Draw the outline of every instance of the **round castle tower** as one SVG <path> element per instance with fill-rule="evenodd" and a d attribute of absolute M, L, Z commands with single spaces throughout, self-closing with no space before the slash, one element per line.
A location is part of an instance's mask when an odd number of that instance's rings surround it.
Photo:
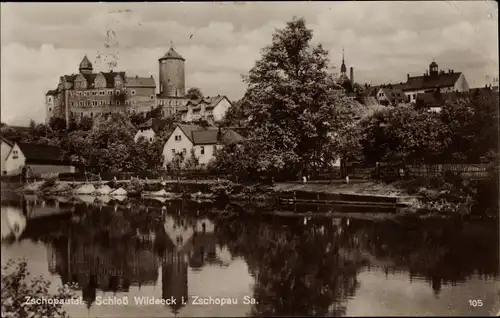
<path fill-rule="evenodd" d="M 159 73 L 160 93 L 160 97 L 185 97 L 185 59 L 179 54 L 171 47 L 169 51 L 165 55 L 159 59 Z"/>

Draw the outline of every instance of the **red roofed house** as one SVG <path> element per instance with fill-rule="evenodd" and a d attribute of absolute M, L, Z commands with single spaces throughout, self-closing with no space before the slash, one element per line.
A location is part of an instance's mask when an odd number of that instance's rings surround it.
<path fill-rule="evenodd" d="M 205 97 L 202 99 L 196 100 L 192 100 L 188 101 L 185 107 L 180 110 L 182 115 L 182 120 L 186 122 L 190 122 L 195 121 L 200 119 L 204 119 L 212 121 L 220 121 L 224 116 L 231 105 L 231 103 L 226 96 L 221 96 L 220 95 L 213 97 Z"/>
<path fill-rule="evenodd" d="M 439 71 L 437 63 L 433 61 L 429 66 L 429 71 L 422 76 L 411 77 L 407 74 L 407 82 L 400 87 L 408 98 L 411 103 L 416 102 L 417 94 L 433 92 L 438 90 L 442 93 L 453 92 L 464 92 L 469 90 L 469 86 L 463 73 L 450 70 L 446 72 L 443 70 Z"/>
<path fill-rule="evenodd" d="M 201 165 L 205 165 L 214 158 L 215 151 L 227 145 L 237 143 L 243 141 L 243 137 L 232 129 L 211 127 L 205 128 L 195 125 L 177 124 L 174 130 L 167 140 L 163 148 L 164 166 L 172 160 L 177 153 L 184 153 L 186 157 L 190 155 L 191 149 L 194 149 L 195 155 L 199 158 L 199 162 Z"/>
<path fill-rule="evenodd" d="M 21 143 L 14 143 L 11 150 L 8 154 L 6 158 L 4 167 L 2 167 L 2 175 L 19 175 L 25 165 L 30 166 L 32 173 L 36 176 L 68 172 L 75 173 L 75 167 L 70 162 L 62 160 L 62 153 L 59 147 L 45 145 Z"/>

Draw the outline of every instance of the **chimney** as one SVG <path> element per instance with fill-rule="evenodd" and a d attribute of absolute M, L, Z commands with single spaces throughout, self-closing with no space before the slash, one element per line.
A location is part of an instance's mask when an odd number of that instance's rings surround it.
<path fill-rule="evenodd" d="M 409 81 L 410 75 L 411 74 L 407 73 L 407 81 Z"/>
<path fill-rule="evenodd" d="M 217 141 L 220 141 L 221 135 L 221 128 L 219 125 L 218 130 L 217 137 Z"/>
<path fill-rule="evenodd" d="M 350 67 L 350 78 L 351 84 L 354 84 L 354 77 L 353 79 L 354 74 L 353 67 Z"/>

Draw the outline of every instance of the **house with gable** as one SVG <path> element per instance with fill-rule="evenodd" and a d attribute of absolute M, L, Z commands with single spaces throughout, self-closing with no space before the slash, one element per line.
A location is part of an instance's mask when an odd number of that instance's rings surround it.
<path fill-rule="evenodd" d="M 147 141 L 152 142 L 157 134 L 169 123 L 169 122 L 170 121 L 161 119 L 152 118 L 150 119 L 144 123 L 138 126 L 138 129 L 135 136 L 134 137 L 134 141 L 137 142 L 138 141 L 140 137 L 144 137 Z"/>
<path fill-rule="evenodd" d="M 206 127 L 206 128 L 197 125 L 177 124 L 174 130 L 167 140 L 163 148 L 164 167 L 173 160 L 176 154 L 182 153 L 188 158 L 193 148 L 195 154 L 199 159 L 200 165 L 205 165 L 213 159 L 217 150 L 222 148 L 227 145 L 239 143 L 245 139 L 240 134 L 229 128 Z"/>
<path fill-rule="evenodd" d="M 192 122 L 197 120 L 204 119 L 208 121 L 218 121 L 222 120 L 227 111 L 231 106 L 229 99 L 225 96 L 218 95 L 213 97 L 208 96 L 201 99 L 195 100 L 189 100 L 184 107 L 180 110 L 181 114 L 181 119 L 186 122 Z"/>
<path fill-rule="evenodd" d="M 51 175 L 61 173 L 74 173 L 76 169 L 74 165 L 70 162 L 62 159 L 63 155 L 59 147 L 45 145 L 22 143 L 14 143 L 6 158 L 4 167 L 2 169 L 2 174 L 7 175 L 18 175 L 21 173 L 24 166 L 30 166 L 32 173 L 36 176 Z"/>
<path fill-rule="evenodd" d="M 465 92 L 470 89 L 464 74 L 461 72 L 456 72 L 453 70 L 443 71 L 445 70 L 439 70 L 437 63 L 433 61 L 429 66 L 429 70 L 421 76 L 416 76 L 412 77 L 407 73 L 407 82 L 400 87 L 408 98 L 410 102 L 415 103 L 417 99 L 417 94 L 430 93 L 437 91 L 441 93 L 456 92 Z"/>
<path fill-rule="evenodd" d="M 5 165 L 7 157 L 9 154 L 11 150 L 14 145 L 15 144 L 2 136 L 0 136 L 1 146 L 1 151 L 0 149 L 1 157 L 1 173 L 2 175 L 6 175 Z"/>
<path fill-rule="evenodd" d="M 383 87 L 378 90 L 377 95 L 377 100 L 379 104 L 387 106 L 390 105 L 397 105 L 401 103 L 404 103 L 407 99 L 406 95 L 404 93 L 401 89 L 388 87 Z"/>

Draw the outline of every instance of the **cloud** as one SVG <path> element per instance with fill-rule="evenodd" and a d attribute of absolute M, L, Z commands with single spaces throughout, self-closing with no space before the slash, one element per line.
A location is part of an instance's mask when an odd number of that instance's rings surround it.
<path fill-rule="evenodd" d="M 1 11 L 2 121 L 25 125 L 31 117 L 37 121 L 44 121 L 44 96 L 47 90 L 55 88 L 60 75 L 76 73 L 79 63 L 86 53 L 97 70 L 107 70 L 104 58 L 114 55 L 118 63 L 117 69 L 123 69 L 132 75 L 154 76 L 158 82 L 158 60 L 168 49 L 172 40 L 177 51 L 186 58 L 186 87 L 199 87 L 208 95 L 226 94 L 232 99 L 238 99 L 244 94 L 245 86 L 240 76 L 253 66 L 263 47 L 270 44 L 274 30 L 282 27 L 294 16 L 302 16 L 314 33 L 313 42 L 322 44 L 330 53 L 331 62 L 338 68 L 344 47 L 348 66 L 354 66 L 356 81 L 376 84 L 392 81 L 404 81 L 407 73 L 421 74 L 435 58 L 440 67 L 464 72 L 471 86 L 483 86 L 486 75 L 495 76 L 498 72 L 498 6 L 496 2 L 461 1 L 431 2 L 354 2 L 232 3 L 69 3 L 60 4 L 4 3 Z"/>

